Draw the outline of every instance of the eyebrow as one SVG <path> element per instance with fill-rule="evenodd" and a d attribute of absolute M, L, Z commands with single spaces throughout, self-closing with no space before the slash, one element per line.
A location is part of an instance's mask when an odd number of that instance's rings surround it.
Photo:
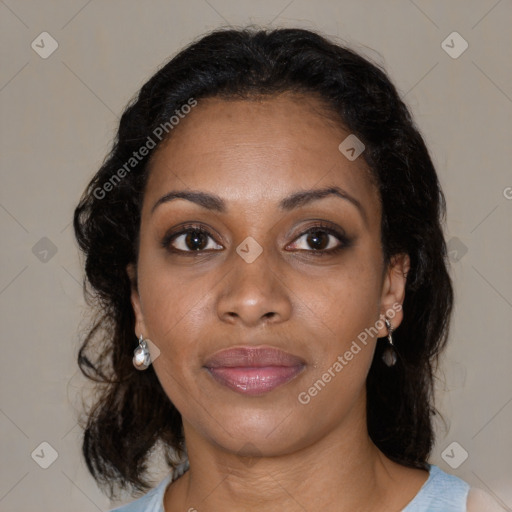
<path fill-rule="evenodd" d="M 280 201 L 278 206 L 281 211 L 290 211 L 297 208 L 332 195 L 336 196 L 353 204 L 358 210 L 366 224 L 368 224 L 368 218 L 365 210 L 360 201 L 338 186 L 332 186 L 330 187 L 301 191 L 294 193 Z M 206 209 L 222 213 L 226 213 L 227 209 L 225 201 L 216 195 L 199 191 L 180 190 L 169 192 L 156 201 L 151 210 L 152 214 L 160 204 L 167 203 L 175 199 L 184 199 L 194 203 Z"/>

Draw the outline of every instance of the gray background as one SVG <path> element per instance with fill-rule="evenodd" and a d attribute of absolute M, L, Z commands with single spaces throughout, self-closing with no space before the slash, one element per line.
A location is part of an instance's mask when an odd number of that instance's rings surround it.
<path fill-rule="evenodd" d="M 91 387 L 77 370 L 76 359 L 81 329 L 87 325 L 81 286 L 82 272 L 71 226 L 72 213 L 80 194 L 108 151 L 120 115 L 128 100 L 160 65 L 193 38 L 216 27 L 251 23 L 319 29 L 384 65 L 412 111 L 433 156 L 448 202 L 447 234 L 456 289 L 456 306 L 450 341 L 438 383 L 438 404 L 447 422 L 438 424 L 438 441 L 431 461 L 492 494 L 512 511 L 512 399 L 510 334 L 512 330 L 512 182 L 511 163 L 512 72 L 510 64 L 512 7 L 510 0 L 454 1 L 417 1 L 264 0 L 124 1 L 76 0 L 70 1 L 0 0 L 2 69 L 0 78 L 2 182 L 0 204 L 2 239 L 0 290 L 2 337 L 0 412 L 0 509 L 6 512 L 107 510 L 112 504 L 101 494 L 86 469 L 80 453 L 81 431 L 77 423 L 80 393 Z M 458 54 L 463 47 L 462 39 L 446 38 L 456 30 L 470 46 L 455 59 L 444 48 Z M 45 30 L 58 42 L 58 49 L 44 60 L 39 54 L 52 48 Z M 164 473 L 156 464 L 155 484 Z"/>

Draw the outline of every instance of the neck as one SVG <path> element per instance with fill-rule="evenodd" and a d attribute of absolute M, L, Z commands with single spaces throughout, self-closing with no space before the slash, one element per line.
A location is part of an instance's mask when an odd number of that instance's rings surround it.
<path fill-rule="evenodd" d="M 334 430 L 315 443 L 290 453 L 269 457 L 242 458 L 213 444 L 203 437 L 188 424 L 184 423 L 190 466 L 189 471 L 167 490 L 165 498 L 166 511 L 197 509 L 202 512 L 220 510 L 227 512 L 242 510 L 247 511 L 319 510 L 330 512 L 385 510 L 384 504 L 407 503 L 414 495 L 426 479 L 424 472 L 416 478 L 415 483 L 399 492 L 404 496 L 397 496 L 396 481 L 402 479 L 403 471 L 411 471 L 392 462 L 383 455 L 371 441 L 367 433 L 365 409 L 352 416 L 352 421 Z"/>

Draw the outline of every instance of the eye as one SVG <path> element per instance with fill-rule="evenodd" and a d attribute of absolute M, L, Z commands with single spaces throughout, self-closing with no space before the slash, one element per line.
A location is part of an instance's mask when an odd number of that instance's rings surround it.
<path fill-rule="evenodd" d="M 323 224 L 319 224 L 310 228 L 294 241 L 292 245 L 288 247 L 302 251 L 307 251 L 316 255 L 320 255 L 328 253 L 333 254 L 350 245 L 350 241 L 345 234 Z"/>
<path fill-rule="evenodd" d="M 288 248 L 304 251 L 308 252 L 317 256 L 333 254 L 345 248 L 350 246 L 351 241 L 344 233 L 322 223 L 319 223 L 311 227 L 293 242 Z M 199 225 L 192 224 L 183 226 L 179 231 L 170 233 L 165 236 L 161 243 L 162 246 L 171 252 L 193 255 L 197 255 L 201 253 L 208 252 L 219 251 L 223 249 L 222 245 L 217 244 L 210 231 Z"/>
<path fill-rule="evenodd" d="M 198 225 L 188 225 L 190 226 L 185 226 L 178 232 L 171 233 L 165 236 L 162 242 L 162 246 L 175 253 L 198 253 L 208 251 L 222 250 L 224 248 L 216 243 L 209 231 Z"/>

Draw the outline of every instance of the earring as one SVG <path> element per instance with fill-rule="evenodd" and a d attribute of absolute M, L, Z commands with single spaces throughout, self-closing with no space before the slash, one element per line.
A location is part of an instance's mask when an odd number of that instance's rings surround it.
<path fill-rule="evenodd" d="M 150 366 L 151 362 L 150 352 L 149 351 L 146 340 L 144 339 L 142 333 L 139 339 L 139 343 L 138 347 L 134 350 L 133 363 L 134 367 L 138 370 L 146 370 Z"/>
<path fill-rule="evenodd" d="M 389 344 L 384 350 L 382 356 L 383 361 L 388 367 L 395 366 L 397 359 L 397 354 L 393 343 L 392 336 L 393 328 L 390 322 L 386 316 L 385 318 L 385 322 L 388 329 L 388 336 L 387 334 Z"/>

